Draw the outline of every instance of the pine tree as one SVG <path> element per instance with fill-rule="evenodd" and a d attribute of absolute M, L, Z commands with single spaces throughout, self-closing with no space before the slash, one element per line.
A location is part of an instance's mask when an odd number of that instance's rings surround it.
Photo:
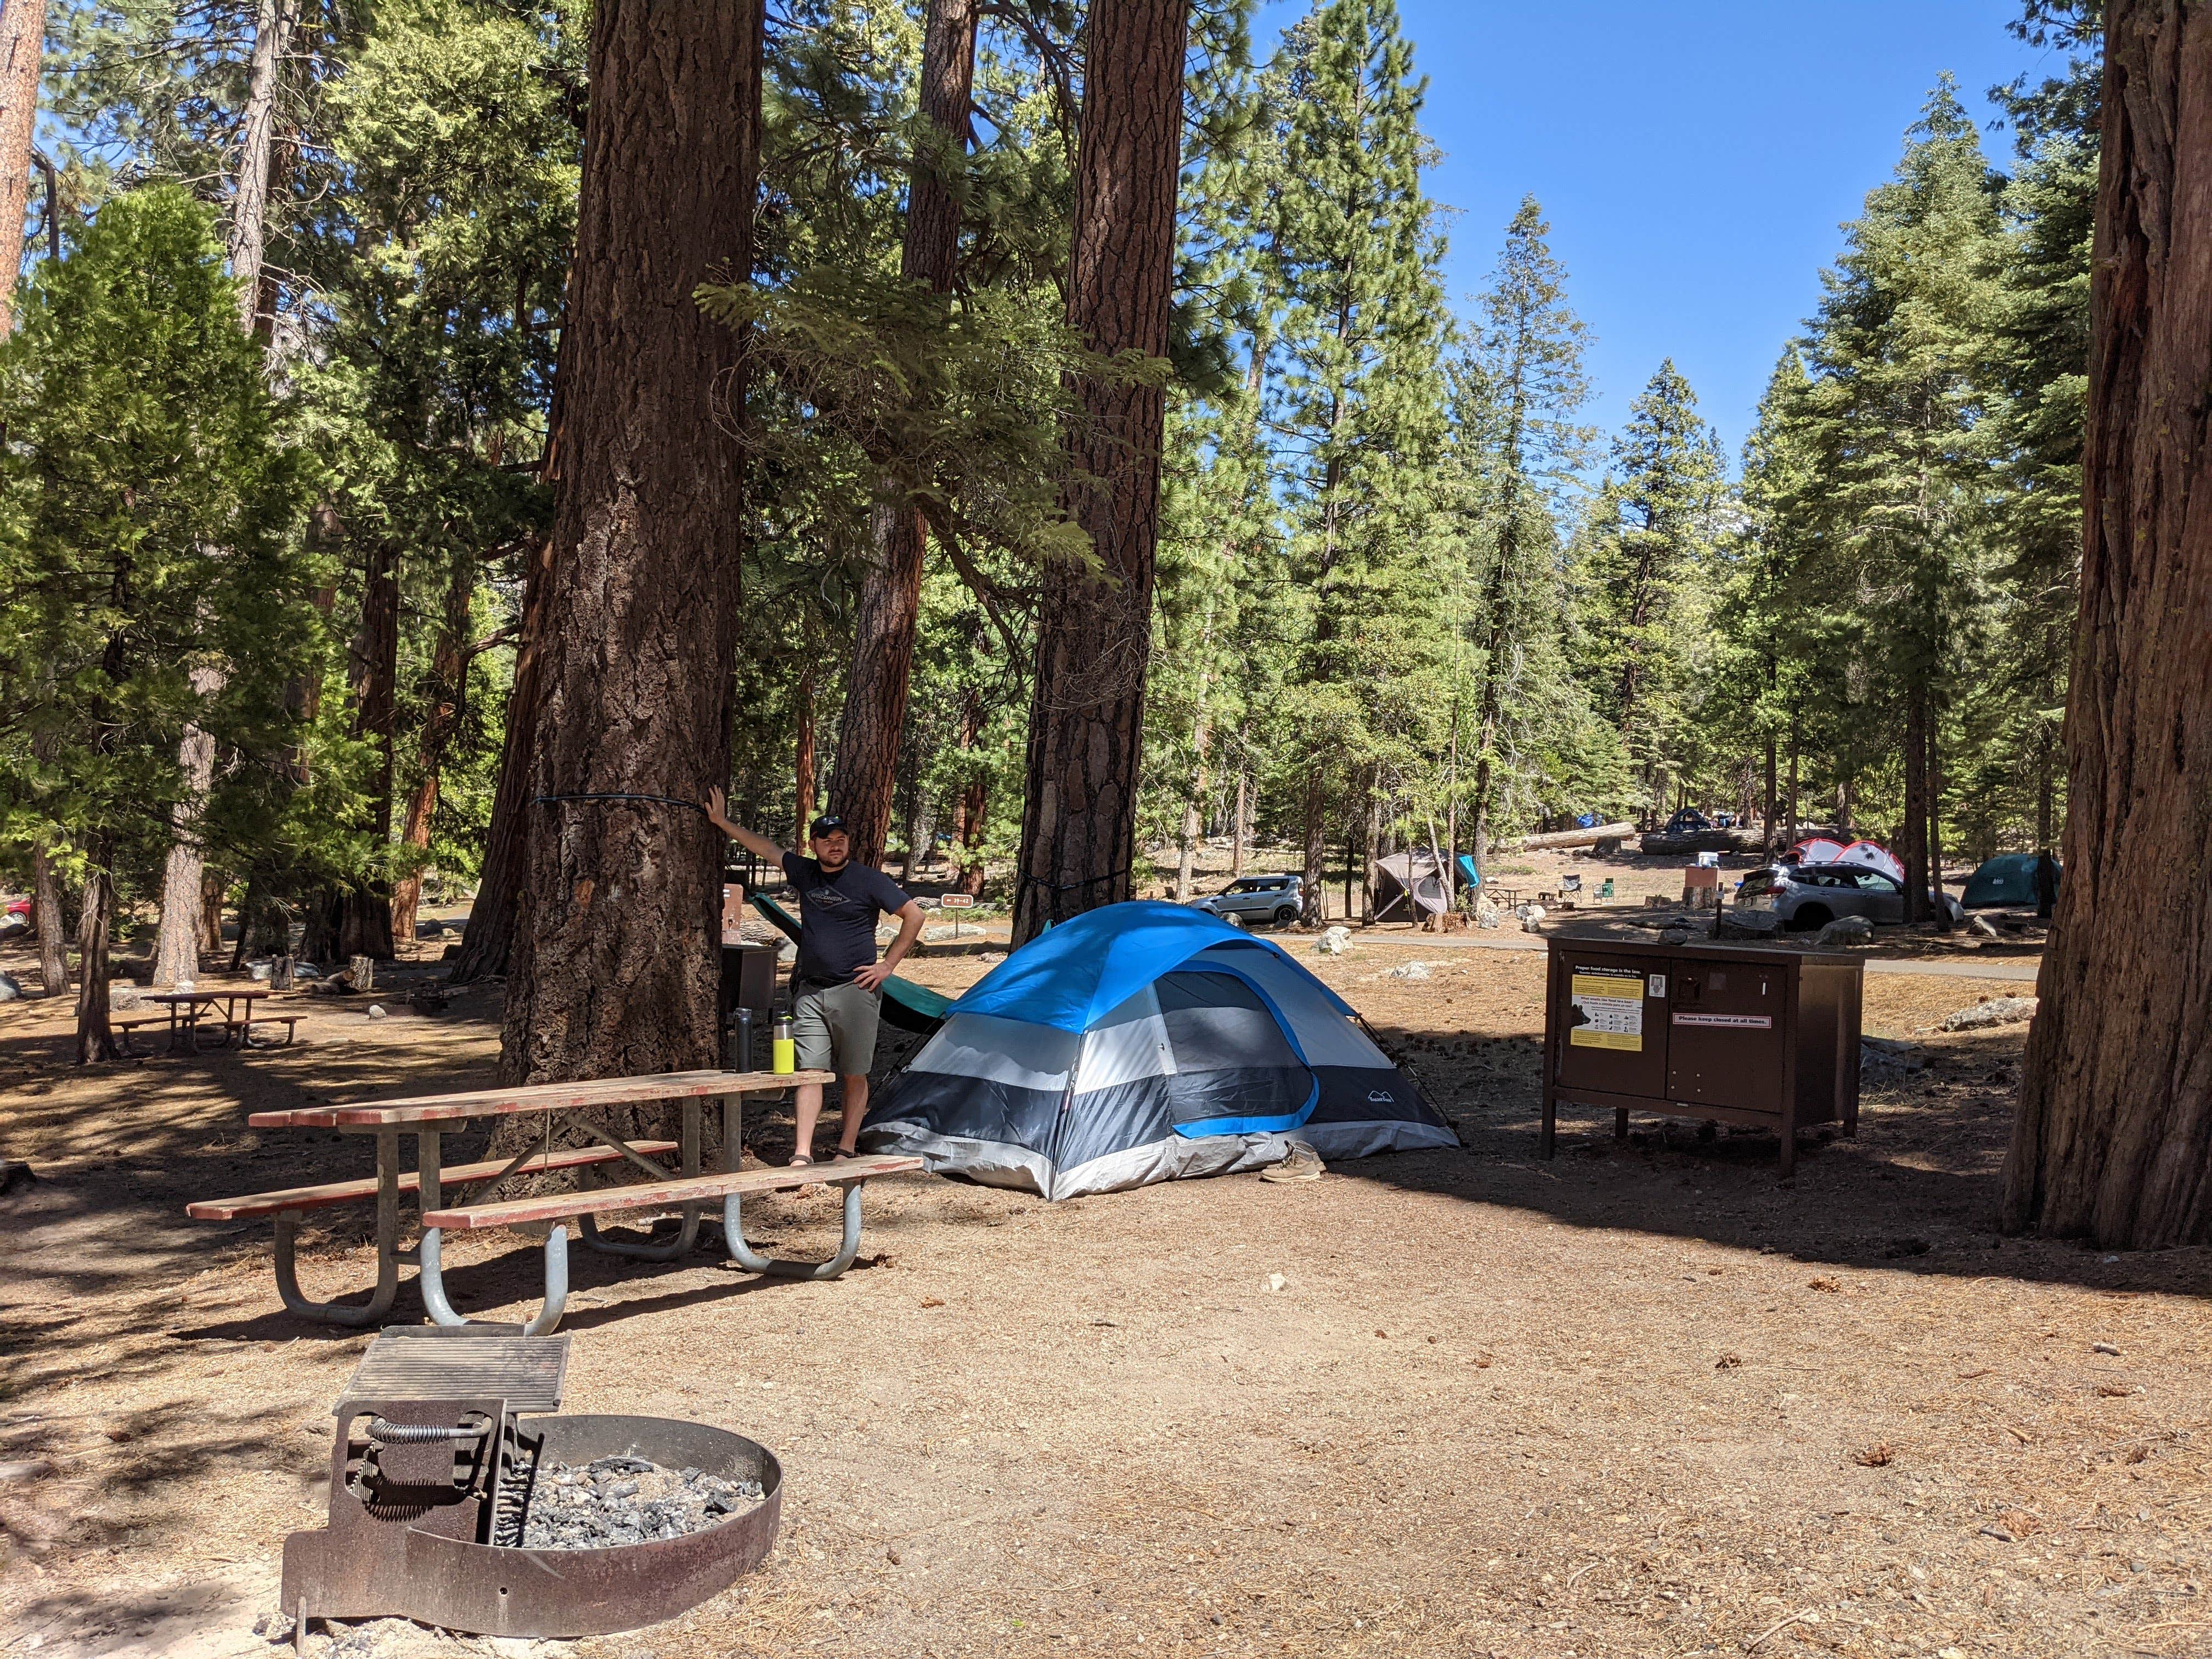
<path fill-rule="evenodd" d="M 105 979 L 109 929 L 119 885 L 143 879 L 168 848 L 167 810 L 189 792 L 177 755 L 183 730 L 196 726 L 238 761 L 216 780 L 197 815 L 204 838 L 215 847 L 249 847 L 269 834 L 288 790 L 281 757 L 297 726 L 285 694 L 308 659 L 311 578 L 295 536 L 312 475 L 304 453 L 283 440 L 257 346 L 237 328 L 238 288 L 225 274 L 212 214 L 167 185 L 110 199 L 65 259 L 42 263 L 28 288 L 18 331 L 0 351 L 0 410 L 11 441 L 0 459 L 0 587 L 10 599 L 0 613 L 0 744 L 9 751 L 9 827 L 20 834 L 61 825 L 84 880 L 76 1051 L 83 1062 L 113 1057 Z"/>
<path fill-rule="evenodd" d="M 1472 712 L 1474 752 L 1470 805 L 1472 844 L 1478 863 L 1486 857 L 1499 805 L 1500 771 L 1528 754 L 1527 732 L 1513 732 L 1510 722 L 1559 704 L 1531 695 L 1531 672 L 1556 635 L 1559 613 L 1556 516 L 1586 459 L 1590 434 L 1574 419 L 1589 394 L 1582 360 L 1588 331 L 1566 302 L 1566 273 L 1550 251 L 1542 211 L 1533 197 L 1525 198 L 1508 227 L 1500 261 L 1480 301 L 1483 327 L 1474 352 L 1458 367 L 1453 402 L 1455 439 L 1460 453 L 1475 580 L 1471 621 L 1480 647 Z"/>
<path fill-rule="evenodd" d="M 1684 773 L 1687 713 L 1705 647 L 1715 570 L 1711 567 L 1728 492 L 1718 437 L 1698 414 L 1694 392 L 1670 360 L 1665 361 L 1632 405 L 1628 422 L 1613 442 L 1610 474 L 1597 499 L 1577 563 L 1582 611 L 1588 632 L 1583 665 L 1596 684 L 1598 702 L 1615 724 L 1642 779 L 1647 805 L 1662 808 L 1672 782 Z"/>
<path fill-rule="evenodd" d="M 1431 152 L 1418 123 L 1424 91 L 1391 0 L 1328 0 L 1285 40 L 1286 103 L 1279 185 L 1263 227 L 1281 308 L 1273 327 L 1264 416 L 1273 446 L 1285 455 L 1279 489 L 1288 524 L 1289 592 L 1304 613 L 1300 647 L 1287 677 L 1275 764 L 1301 818 L 1308 921 L 1321 920 L 1322 877 L 1333 796 L 1370 863 L 1382 794 L 1443 748 L 1430 728 L 1449 706 L 1449 642 L 1437 605 L 1442 573 L 1435 564 L 1436 477 L 1447 427 L 1442 358 L 1448 328 L 1437 271 L 1444 246 L 1420 179 Z"/>
<path fill-rule="evenodd" d="M 1150 653 L 1164 422 L 1164 383 L 1091 374 L 1079 385 L 1083 418 L 1068 428 L 1068 514 L 1090 540 L 1088 557 L 1059 559 L 1045 569 L 1037 611 L 1037 647 L 1013 937 L 1018 944 L 1071 915 L 1129 896 L 1133 860 L 1146 673 Z M 1176 198 L 1181 161 L 1188 0 L 1093 0 L 1086 21 L 1084 107 L 1068 279 L 1067 324 L 1101 357 L 1162 361 L 1170 342 Z"/>
<path fill-rule="evenodd" d="M 2004 307 L 1996 339 L 1996 441 L 2006 454 L 2006 498 L 1998 507 L 1999 588 L 1986 690 L 2001 711 L 1993 721 L 1996 750 L 1981 795 L 2021 796 L 2034 847 L 2052 848 L 2062 801 L 2057 766 L 2072 620 L 2077 602 L 2081 541 L 2081 484 L 2087 382 L 2091 252 L 2099 166 L 2098 37 L 2094 24 L 2069 6 L 2063 25 L 2045 15 L 2014 27 L 2033 42 L 2073 50 L 2066 73 L 2030 92 L 2022 82 L 2006 90 L 2004 100 L 2016 132 L 2019 166 L 2003 196 L 2010 230 L 2003 270 Z"/>
<path fill-rule="evenodd" d="M 1852 611 L 1863 659 L 1875 666 L 1896 720 L 1905 772 L 1899 854 L 1907 872 L 1907 919 L 1923 919 L 1941 853 L 1938 812 L 1944 780 L 1935 714 L 1953 695 L 1960 648 L 1984 599 L 1994 437 L 1990 422 L 1991 333 L 1999 314 L 1999 185 L 1948 77 L 1931 94 L 1892 182 L 1871 191 L 1836 270 L 1824 276 L 1826 293 L 1808 343 L 1808 428 L 1820 456 L 1823 543 L 1835 563 L 1821 574 L 1836 593 L 1856 592 Z"/>
<path fill-rule="evenodd" d="M 1820 478 L 1805 424 L 1803 401 L 1809 382 L 1799 347 L 1786 347 L 1762 396 L 1755 425 L 1745 445 L 1740 493 L 1742 521 L 1719 549 L 1724 576 L 1717 614 L 1722 654 L 1707 708 L 1759 750 L 1764 762 L 1763 815 L 1765 846 L 1771 851 L 1796 839 L 1807 708 L 1820 686 L 1846 687 L 1851 678 L 1823 655 L 1824 588 L 1814 577 Z"/>

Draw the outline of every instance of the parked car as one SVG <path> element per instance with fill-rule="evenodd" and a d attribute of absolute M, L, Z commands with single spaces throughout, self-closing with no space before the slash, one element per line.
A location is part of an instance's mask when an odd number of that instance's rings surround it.
<path fill-rule="evenodd" d="M 1303 910 L 1303 878 L 1296 873 L 1241 878 L 1219 892 L 1188 901 L 1192 907 L 1249 924 L 1256 921 L 1269 921 L 1280 927 L 1297 921 Z"/>
<path fill-rule="evenodd" d="M 1903 885 L 1885 872 L 1855 863 L 1831 862 L 1820 864 L 1768 866 L 1749 872 L 1736 889 L 1735 909 L 1753 915 L 1771 915 L 1781 930 L 1815 929 L 1841 917 L 1856 915 L 1877 924 L 1897 924 L 1905 920 Z M 1932 894 L 1946 908 L 1954 922 L 1963 921 L 1965 911 L 1951 896 Z"/>

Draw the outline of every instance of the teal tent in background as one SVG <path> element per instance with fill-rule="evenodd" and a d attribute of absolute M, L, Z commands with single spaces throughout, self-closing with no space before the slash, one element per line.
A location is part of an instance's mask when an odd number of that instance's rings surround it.
<path fill-rule="evenodd" d="M 1964 908 L 2035 907 L 2038 902 L 2035 884 L 2036 854 L 2008 854 L 1990 859 L 1978 866 L 1966 883 L 1960 902 Z"/>
<path fill-rule="evenodd" d="M 933 991 L 894 975 L 884 983 L 882 1013 L 894 1026 L 923 1036 L 933 1036 L 942 1024 L 951 1000 Z M 795 943 L 799 937 L 799 923 L 781 906 L 755 892 L 750 900 L 766 919 Z"/>

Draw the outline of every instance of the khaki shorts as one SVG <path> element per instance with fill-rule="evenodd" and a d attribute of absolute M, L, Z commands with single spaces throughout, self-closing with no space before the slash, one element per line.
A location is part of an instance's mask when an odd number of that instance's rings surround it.
<path fill-rule="evenodd" d="M 854 982 L 807 989 L 799 995 L 794 1005 L 793 1023 L 797 1064 L 801 1069 L 833 1071 L 840 1076 L 866 1076 L 872 1068 L 879 1023 L 880 993 L 869 991 Z"/>

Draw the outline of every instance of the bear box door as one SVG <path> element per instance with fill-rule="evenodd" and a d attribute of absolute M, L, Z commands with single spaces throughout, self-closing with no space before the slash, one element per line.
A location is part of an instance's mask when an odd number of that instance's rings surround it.
<path fill-rule="evenodd" d="M 1549 1027 L 1553 1035 L 1553 1069 L 1558 1089 L 1594 1091 L 1607 1094 L 1658 1097 L 1663 1095 L 1668 1073 L 1669 961 L 1662 956 L 1600 949 L 1554 951 Z"/>
<path fill-rule="evenodd" d="M 1783 1060 L 1789 996 L 1788 969 L 1780 964 L 1685 960 L 1677 964 L 1675 993 L 1669 1019 L 1667 1097 L 1677 1103 L 1780 1113 L 1786 1082 Z"/>

